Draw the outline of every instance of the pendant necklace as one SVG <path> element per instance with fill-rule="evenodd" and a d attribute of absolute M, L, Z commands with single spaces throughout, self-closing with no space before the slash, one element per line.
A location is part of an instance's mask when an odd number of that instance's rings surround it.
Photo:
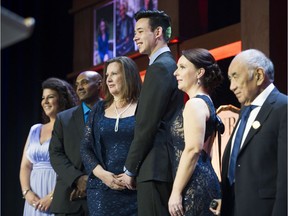
<path fill-rule="evenodd" d="M 119 114 L 116 106 L 116 103 L 114 103 L 114 105 L 115 111 L 117 115 L 116 120 L 114 131 L 117 132 L 118 132 L 119 122 L 119 120 L 122 114 L 126 111 L 127 111 L 130 106 L 131 106 L 132 102 L 131 100 L 130 104 L 121 112 Z"/>

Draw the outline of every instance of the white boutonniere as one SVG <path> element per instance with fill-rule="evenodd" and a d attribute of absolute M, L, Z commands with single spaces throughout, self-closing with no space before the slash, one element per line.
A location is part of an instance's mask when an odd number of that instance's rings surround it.
<path fill-rule="evenodd" d="M 254 129 L 258 129 L 261 125 L 259 121 L 254 121 L 252 125 L 252 126 Z"/>

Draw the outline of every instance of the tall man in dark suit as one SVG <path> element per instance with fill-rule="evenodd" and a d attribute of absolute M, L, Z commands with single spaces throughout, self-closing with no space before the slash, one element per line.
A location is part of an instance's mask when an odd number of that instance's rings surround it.
<path fill-rule="evenodd" d="M 162 11 L 141 11 L 135 14 L 136 21 L 134 41 L 136 42 L 140 53 L 148 55 L 149 59 L 149 66 L 146 71 L 145 80 L 141 91 L 136 114 L 136 123 L 133 141 L 130 148 L 125 165 L 125 182 L 128 188 L 132 188 L 133 177 L 137 176 L 137 193 L 138 215 L 148 216 L 157 215 L 162 216 L 169 215 L 168 206 L 168 201 L 172 186 L 172 178 L 170 162 L 168 156 L 167 143 L 169 139 L 169 122 L 175 112 L 183 106 L 183 96 L 177 87 L 177 82 L 173 74 L 176 69 L 176 64 L 170 51 L 167 44 L 171 36 L 171 25 L 170 17 Z"/>
<path fill-rule="evenodd" d="M 51 207 L 52 212 L 59 216 L 88 216 L 88 210 L 86 200 L 86 188 L 87 176 L 84 170 L 80 155 L 80 144 L 83 134 L 85 122 L 91 109 L 99 99 L 99 92 L 101 84 L 101 76 L 97 72 L 91 71 L 86 71 L 79 74 L 76 80 L 76 91 L 82 104 L 78 106 L 62 112 L 58 114 L 55 122 L 49 149 L 50 157 L 52 166 L 57 174 L 57 180 L 52 202 Z"/>
<path fill-rule="evenodd" d="M 261 52 L 254 49 L 241 52 L 233 59 L 229 67 L 228 74 L 230 81 L 230 88 L 243 106 L 242 111 L 246 106 L 253 105 L 254 109 L 250 112 L 244 132 L 238 136 L 238 129 L 241 124 L 242 119 L 238 121 L 225 150 L 223 157 L 222 180 L 223 198 L 221 216 L 287 216 L 287 107 L 287 96 L 279 92 L 273 84 L 274 76 L 274 68 L 272 62 Z M 236 143 L 240 143 L 236 154 L 233 153 L 235 149 Z M 242 142 L 236 141 L 238 137 L 242 137 Z"/>

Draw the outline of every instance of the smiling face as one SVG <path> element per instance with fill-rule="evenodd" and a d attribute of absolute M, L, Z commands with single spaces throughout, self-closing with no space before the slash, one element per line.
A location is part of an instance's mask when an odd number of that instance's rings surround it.
<path fill-rule="evenodd" d="M 141 54 L 145 54 L 149 56 L 151 56 L 151 55 L 155 49 L 156 45 L 156 33 L 151 31 L 151 27 L 149 23 L 149 18 L 141 18 L 136 22 L 135 29 L 135 34 L 133 39 L 136 43 Z"/>
<path fill-rule="evenodd" d="M 250 105 L 252 101 L 256 98 L 259 93 L 260 89 L 258 88 L 256 76 L 255 72 L 248 69 L 245 65 L 240 63 L 238 59 L 234 59 L 236 60 L 232 61 L 229 67 L 228 72 L 228 77 L 230 81 L 230 89 L 235 95 L 240 103 L 244 105 Z"/>
<path fill-rule="evenodd" d="M 50 89 L 46 88 L 44 89 L 43 89 L 41 105 L 46 115 L 50 118 L 55 118 L 57 113 L 60 111 L 59 100 L 59 96 L 57 92 L 57 91 Z"/>
<path fill-rule="evenodd" d="M 112 62 L 107 66 L 106 75 L 106 84 L 108 88 L 110 93 L 115 97 L 121 98 L 123 93 L 122 92 L 123 88 L 123 84 L 124 80 L 122 68 L 120 63 L 118 62 Z"/>
<path fill-rule="evenodd" d="M 187 93 L 191 87 L 192 88 L 195 85 L 197 85 L 197 78 L 199 69 L 196 68 L 194 64 L 189 61 L 186 57 L 182 55 L 179 59 L 177 63 L 177 68 L 175 72 L 174 71 L 174 76 L 175 76 L 178 82 L 178 89 L 179 89 Z"/>

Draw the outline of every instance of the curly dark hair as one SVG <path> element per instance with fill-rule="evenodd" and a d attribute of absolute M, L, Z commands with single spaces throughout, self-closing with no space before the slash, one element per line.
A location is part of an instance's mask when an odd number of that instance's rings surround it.
<path fill-rule="evenodd" d="M 151 27 L 151 30 L 154 31 L 157 27 L 161 26 L 163 30 L 163 32 L 164 38 L 166 42 L 169 42 L 171 36 L 171 32 L 170 33 L 166 32 L 169 27 L 170 27 L 170 32 L 171 30 L 171 18 L 163 11 L 153 10 L 139 10 L 134 16 L 135 20 L 137 21 L 142 18 L 149 18 L 149 23 Z"/>
<path fill-rule="evenodd" d="M 78 105 L 79 101 L 78 97 L 76 93 L 71 84 L 70 85 L 67 81 L 57 78 L 53 77 L 45 80 L 42 84 L 42 90 L 47 89 L 51 89 L 57 92 L 59 96 L 59 105 L 60 109 L 59 112 L 68 109 L 77 105 Z M 44 111 L 43 110 L 42 114 L 43 119 L 44 123 L 50 122 L 49 121 L 48 115 L 47 117 Z"/>
<path fill-rule="evenodd" d="M 192 63 L 194 64 L 197 69 L 202 68 L 206 69 L 205 70 L 205 75 L 200 78 L 201 82 L 205 89 L 206 88 L 209 93 L 212 93 L 216 87 L 218 87 L 222 82 L 224 78 L 223 77 L 221 70 L 212 54 L 207 50 L 202 48 L 196 48 L 194 49 L 184 50 L 182 51 L 182 55 L 186 58 Z"/>

